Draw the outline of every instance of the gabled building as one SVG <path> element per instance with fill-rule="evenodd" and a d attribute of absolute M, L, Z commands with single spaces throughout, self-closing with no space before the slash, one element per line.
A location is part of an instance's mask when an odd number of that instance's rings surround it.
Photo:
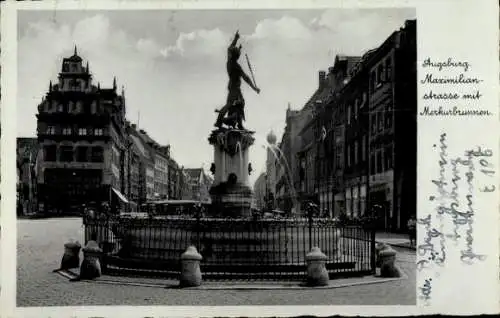
<path fill-rule="evenodd" d="M 202 168 L 195 168 L 193 169 L 186 169 L 184 170 L 187 176 L 188 190 L 188 194 L 182 198 L 184 199 L 195 200 L 203 202 L 211 202 L 211 198 L 209 192 L 211 185 L 212 187 L 213 179 L 209 176 L 208 176 Z"/>
<path fill-rule="evenodd" d="M 124 179 L 126 146 L 125 119 L 125 100 L 123 88 L 121 94 L 117 91 L 116 79 L 114 79 L 112 88 L 101 88 L 100 84 L 94 85 L 88 61 L 85 66 L 75 47 L 73 55 L 63 59 L 57 83 L 53 85 L 50 81 L 47 93 L 38 107 L 37 122 L 37 134 L 39 145 L 37 180 L 39 212 L 60 214 L 81 211 L 84 204 L 92 204 L 99 205 L 104 202 L 110 202 L 113 195 L 124 198 L 120 190 L 124 190 L 126 184 Z"/>

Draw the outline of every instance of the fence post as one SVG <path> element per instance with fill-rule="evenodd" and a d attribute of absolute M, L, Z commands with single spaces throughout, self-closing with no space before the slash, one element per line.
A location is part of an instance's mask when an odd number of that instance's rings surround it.
<path fill-rule="evenodd" d="M 200 222 L 201 218 L 201 207 L 200 210 L 197 211 L 196 216 L 196 228 L 197 236 L 196 243 L 196 247 L 201 250 L 200 239 L 200 234 L 201 226 Z"/>
<path fill-rule="evenodd" d="M 312 230 L 313 220 L 312 209 L 309 208 L 308 211 L 308 215 L 309 233 L 309 250 L 313 249 L 312 248 Z"/>
<path fill-rule="evenodd" d="M 376 246 L 375 248 L 376 242 L 376 231 L 373 227 L 371 230 L 370 248 L 370 252 L 371 262 L 370 260 L 371 266 L 371 270 L 372 274 L 375 274 L 376 272 Z"/>

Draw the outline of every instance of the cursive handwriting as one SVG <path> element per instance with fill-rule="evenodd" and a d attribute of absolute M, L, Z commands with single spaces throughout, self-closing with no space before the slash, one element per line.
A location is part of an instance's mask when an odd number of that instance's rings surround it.
<path fill-rule="evenodd" d="M 429 181 L 434 187 L 434 194 L 429 196 L 429 200 L 434 206 L 434 213 L 430 213 L 417 219 L 417 224 L 424 235 L 420 236 L 417 246 L 417 270 L 426 272 L 426 278 L 419 289 L 421 299 L 427 301 L 431 300 L 432 280 L 428 274 L 439 277 L 439 268 L 443 268 L 449 256 L 448 250 L 451 246 L 455 246 L 460 260 L 463 264 L 470 265 L 486 260 L 487 255 L 476 252 L 474 244 L 474 220 L 478 212 L 475 203 L 475 196 L 479 193 L 491 193 L 496 191 L 495 179 L 490 177 L 495 176 L 495 168 L 490 158 L 493 154 L 492 150 L 484 147 L 477 147 L 465 151 L 461 154 L 450 156 L 447 136 L 445 132 L 440 135 L 438 144 L 432 147 L 438 149 L 438 175 Z M 492 183 L 482 183 L 482 178 Z"/>
<path fill-rule="evenodd" d="M 432 278 L 429 278 L 424 280 L 424 285 L 423 283 L 422 287 L 419 287 L 420 294 L 419 298 L 425 301 L 426 301 L 430 300 L 431 296 L 432 288 L 431 281 L 432 283 Z"/>

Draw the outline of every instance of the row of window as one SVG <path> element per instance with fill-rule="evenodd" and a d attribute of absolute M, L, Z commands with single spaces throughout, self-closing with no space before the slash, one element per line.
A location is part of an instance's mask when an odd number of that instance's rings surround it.
<path fill-rule="evenodd" d="M 385 61 L 381 61 L 376 68 L 376 69 L 371 72 L 370 77 L 370 91 L 373 92 L 379 88 L 385 83 L 391 81 L 393 76 L 392 71 L 392 57 L 386 57 Z"/>
<path fill-rule="evenodd" d="M 371 130 L 372 136 L 387 129 L 391 129 L 393 122 L 393 113 L 392 104 L 387 104 L 382 111 L 376 111 L 372 112 L 370 116 L 371 126 Z"/>
<path fill-rule="evenodd" d="M 348 105 L 347 108 L 347 124 L 350 125 L 351 123 L 351 117 L 355 120 L 357 120 L 360 115 L 360 114 L 367 103 L 367 94 L 365 91 L 362 95 L 362 98 L 356 98 L 353 105 Z"/>
<path fill-rule="evenodd" d="M 44 104 L 44 111 L 50 113 L 54 112 L 65 113 L 79 114 L 80 113 L 92 113 L 90 114 L 100 113 L 102 109 L 101 105 L 95 101 L 89 102 L 84 102 L 80 100 L 76 101 L 72 101 L 64 102 L 59 101 L 52 100 L 54 101 L 46 101 Z"/>
<path fill-rule="evenodd" d="M 384 148 L 376 150 L 371 156 L 371 173 L 374 174 L 383 172 L 393 168 L 392 160 L 393 158 L 393 149 L 392 144 Z M 363 136 L 360 143 L 357 139 L 353 144 L 347 145 L 346 150 L 346 168 L 349 168 L 367 160 L 367 137 Z M 343 160 L 342 145 L 337 145 L 335 156 L 335 167 L 337 170 L 343 168 Z M 321 173 L 328 174 L 328 161 L 321 160 L 319 169 Z"/>
<path fill-rule="evenodd" d="M 351 147 L 351 145 L 347 145 L 347 149 L 346 153 L 347 157 L 346 161 L 347 167 L 358 164 L 358 162 L 362 162 L 366 160 L 366 152 L 367 140 L 366 136 L 367 135 L 363 136 L 360 143 L 356 139 Z"/>
<path fill-rule="evenodd" d="M 102 128 L 83 128 L 63 127 L 59 128 L 55 126 L 47 126 L 46 130 L 46 134 L 49 135 L 56 135 L 59 133 L 65 136 L 69 136 L 75 134 L 79 135 L 80 136 L 103 136 L 104 134 L 104 129 Z"/>
<path fill-rule="evenodd" d="M 375 174 L 382 173 L 389 170 L 393 169 L 393 149 L 392 144 L 383 148 L 377 150 L 371 155 L 370 162 L 370 174 Z"/>
<path fill-rule="evenodd" d="M 55 161 L 64 162 L 93 162 L 100 163 L 104 161 L 104 152 L 103 147 L 99 146 L 76 146 L 78 147 L 68 146 L 47 145 L 43 147 L 44 153 L 44 160 L 48 162 L 57 162 Z"/>

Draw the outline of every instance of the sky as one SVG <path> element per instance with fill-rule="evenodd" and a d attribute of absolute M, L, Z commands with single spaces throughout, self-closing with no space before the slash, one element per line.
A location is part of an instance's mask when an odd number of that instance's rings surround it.
<path fill-rule="evenodd" d="M 359 55 L 381 44 L 390 34 L 404 25 L 404 20 L 416 18 L 414 9 L 391 8 L 387 9 L 281 10 L 222 10 L 76 11 L 18 11 L 18 111 L 17 124 L 19 137 L 36 136 L 36 118 L 37 106 L 48 89 L 50 80 L 56 82 L 63 57 L 72 56 L 75 44 L 84 63 L 88 60 L 95 84 L 100 81 L 101 87 L 111 87 L 116 75 L 118 88 L 124 86 L 128 120 L 135 123 L 161 144 L 171 144 L 171 154 L 177 162 L 187 168 L 203 167 L 208 170 L 213 159 L 213 150 L 207 140 L 216 118 L 214 110 L 224 104 L 227 92 L 226 50 L 236 30 L 240 31 L 244 53 L 248 54 L 261 93 L 257 94 L 243 83 L 242 87 L 246 103 L 246 128 L 256 131 L 254 144 L 250 149 L 250 158 L 254 171 L 250 178 L 252 184 L 265 169 L 266 151 L 266 136 L 272 129 L 280 141 L 285 125 L 285 115 L 289 102 L 292 109 L 301 109 L 318 86 L 318 71 L 333 65 L 336 54 Z M 240 65 L 248 72 L 245 58 L 240 58 Z"/>

